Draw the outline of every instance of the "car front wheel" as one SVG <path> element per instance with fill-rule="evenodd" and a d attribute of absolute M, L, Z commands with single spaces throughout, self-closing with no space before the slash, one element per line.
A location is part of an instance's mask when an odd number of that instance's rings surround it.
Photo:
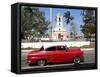
<path fill-rule="evenodd" d="M 75 65 L 79 65 L 81 60 L 80 57 L 75 57 L 74 59 L 74 63 Z"/>
<path fill-rule="evenodd" d="M 46 61 L 44 60 L 39 60 L 37 63 L 38 66 L 45 66 L 46 65 Z"/>

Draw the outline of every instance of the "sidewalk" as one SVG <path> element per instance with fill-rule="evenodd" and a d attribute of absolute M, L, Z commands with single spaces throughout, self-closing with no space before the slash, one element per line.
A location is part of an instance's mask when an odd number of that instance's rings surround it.
<path fill-rule="evenodd" d="M 94 51 L 96 49 L 92 48 L 81 48 L 82 51 Z M 21 52 L 30 52 L 32 50 L 21 50 Z"/>

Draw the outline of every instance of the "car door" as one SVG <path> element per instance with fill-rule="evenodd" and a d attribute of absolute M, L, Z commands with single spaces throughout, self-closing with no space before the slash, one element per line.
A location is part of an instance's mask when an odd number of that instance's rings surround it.
<path fill-rule="evenodd" d="M 48 62 L 56 63 L 57 62 L 56 57 L 57 59 L 56 52 L 56 46 L 53 46 L 46 49 L 46 57 Z"/>
<path fill-rule="evenodd" d="M 70 54 L 67 49 L 63 46 L 58 46 L 57 49 L 57 58 L 61 64 L 61 62 L 69 62 L 70 60 Z"/>

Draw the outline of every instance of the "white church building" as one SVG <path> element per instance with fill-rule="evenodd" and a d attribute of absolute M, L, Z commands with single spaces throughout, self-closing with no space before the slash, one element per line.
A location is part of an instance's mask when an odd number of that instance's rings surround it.
<path fill-rule="evenodd" d="M 55 25 L 52 32 L 52 40 L 59 40 L 57 41 L 62 40 L 67 40 L 67 35 L 68 37 L 66 29 L 63 27 L 63 17 L 60 12 L 59 12 L 56 17 L 55 20 Z"/>

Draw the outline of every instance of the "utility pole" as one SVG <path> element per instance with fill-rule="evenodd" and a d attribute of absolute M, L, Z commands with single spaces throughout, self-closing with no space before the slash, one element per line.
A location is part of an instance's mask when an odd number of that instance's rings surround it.
<path fill-rule="evenodd" d="M 52 8 L 50 8 L 50 40 L 52 40 L 52 15 L 53 11 L 52 13 Z"/>

